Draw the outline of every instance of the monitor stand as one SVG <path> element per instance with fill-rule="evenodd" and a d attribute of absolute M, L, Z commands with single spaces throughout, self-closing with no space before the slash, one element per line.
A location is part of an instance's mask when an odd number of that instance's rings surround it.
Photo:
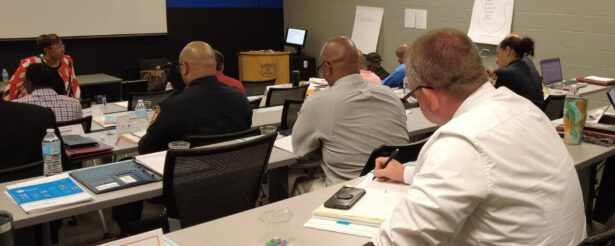
<path fill-rule="evenodd" d="M 296 52 L 291 54 L 293 56 L 304 56 L 304 55 L 302 51 L 302 47 L 298 46 L 293 46 L 296 50 Z"/>

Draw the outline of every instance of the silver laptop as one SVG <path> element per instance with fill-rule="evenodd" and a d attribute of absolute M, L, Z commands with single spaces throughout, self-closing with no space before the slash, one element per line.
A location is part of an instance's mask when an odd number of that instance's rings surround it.
<path fill-rule="evenodd" d="M 567 81 L 563 80 L 563 78 L 560 60 L 559 58 L 551 58 L 553 59 L 540 60 L 540 64 L 543 80 L 545 87 L 552 88 L 563 88 L 561 87 L 569 88 L 570 85 L 577 84 L 576 80 Z"/>

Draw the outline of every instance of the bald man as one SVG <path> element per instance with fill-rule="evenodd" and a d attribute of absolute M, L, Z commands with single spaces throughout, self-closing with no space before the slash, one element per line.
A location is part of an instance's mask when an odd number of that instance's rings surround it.
<path fill-rule="evenodd" d="M 338 183 L 358 177 L 369 155 L 375 147 L 384 144 L 403 144 L 408 143 L 408 135 L 406 125 L 406 114 L 399 98 L 387 87 L 371 83 L 363 78 L 359 73 L 359 65 L 358 52 L 353 42 L 345 37 L 338 37 L 327 41 L 321 51 L 319 68 L 323 76 L 331 86 L 326 90 L 310 95 L 303 105 L 293 128 L 293 149 L 298 158 L 305 158 L 322 157 L 321 166 L 325 174 L 298 187 L 298 193 L 307 192 L 324 186 Z"/>
<path fill-rule="evenodd" d="M 178 69 L 184 82 L 187 86 L 185 91 L 161 103 L 159 113 L 154 116 L 145 136 L 139 141 L 139 150 L 141 154 L 165 150 L 170 142 L 184 139 L 190 135 L 213 135 L 237 132 L 251 127 L 252 111 L 249 101 L 242 92 L 230 86 L 219 81 L 216 77 L 216 62 L 213 49 L 205 42 L 196 41 L 189 44 L 180 52 Z"/>
<path fill-rule="evenodd" d="M 410 46 L 406 43 L 402 43 L 396 48 L 395 52 L 397 57 L 400 64 L 394 71 L 394 72 L 387 77 L 383 81 L 382 79 L 382 84 L 388 86 L 392 88 L 403 88 L 403 80 L 406 74 L 405 71 L 405 61 L 404 57 L 407 49 Z"/>

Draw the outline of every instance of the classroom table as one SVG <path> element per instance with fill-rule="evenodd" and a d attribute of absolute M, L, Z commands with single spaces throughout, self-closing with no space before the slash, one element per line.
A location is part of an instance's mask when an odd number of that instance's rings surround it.
<path fill-rule="evenodd" d="M 260 222 L 259 217 L 263 212 L 275 209 L 286 209 L 292 212 L 294 216 L 288 227 L 291 235 L 284 239 L 289 240 L 289 245 L 363 245 L 370 238 L 303 227 L 303 224 L 312 217 L 312 212 L 338 190 L 342 184 L 339 184 L 299 196 L 294 197 L 239 213 L 176 231 L 165 235 L 181 246 L 196 245 L 265 245 L 265 240 L 268 230 L 267 226 Z M 577 169 L 581 169 L 589 166 L 597 161 L 615 154 L 615 146 L 608 147 L 586 143 L 578 145 L 565 145 L 572 156 Z M 353 180 L 346 183 L 353 184 L 357 180 Z"/>
<path fill-rule="evenodd" d="M 589 95 L 598 93 L 603 92 L 605 92 L 611 88 L 613 87 L 611 86 L 603 86 L 591 84 L 589 84 L 585 87 L 579 88 L 578 92 L 579 96 L 584 97 Z M 568 90 L 556 89 L 548 89 L 548 94 L 551 95 L 560 95 L 567 94 Z"/>

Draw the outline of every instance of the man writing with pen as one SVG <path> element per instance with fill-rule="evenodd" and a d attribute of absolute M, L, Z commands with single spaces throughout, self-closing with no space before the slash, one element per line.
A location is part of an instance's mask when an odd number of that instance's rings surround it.
<path fill-rule="evenodd" d="M 377 235 L 372 239 L 375 245 L 575 245 L 586 236 L 584 208 L 578 179 L 572 159 L 562 141 L 543 112 L 526 99 L 503 87 L 496 89 L 489 83 L 476 47 L 466 34 L 457 30 L 444 28 L 431 31 L 418 38 L 409 48 L 406 63 L 406 72 L 412 94 L 416 96 L 422 112 L 427 119 L 441 126 L 425 144 L 418 157 L 414 166 L 405 166 L 393 159 L 385 168 L 386 157 L 376 159 L 374 174 L 379 181 L 391 180 L 410 184 L 408 194 L 396 207 L 391 217 L 382 224 Z"/>

